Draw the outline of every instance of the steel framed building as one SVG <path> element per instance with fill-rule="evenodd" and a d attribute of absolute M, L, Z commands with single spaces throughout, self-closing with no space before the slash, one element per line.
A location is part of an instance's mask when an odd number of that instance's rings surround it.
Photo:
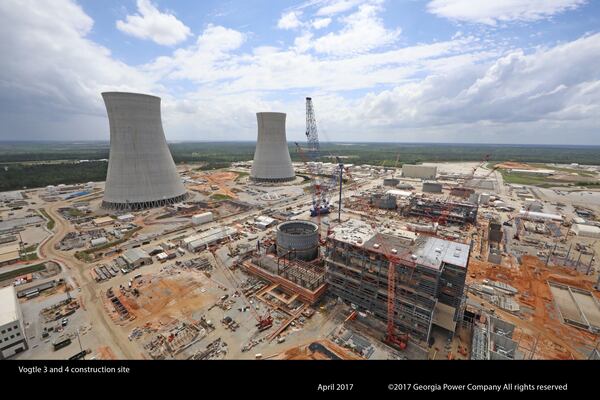
<path fill-rule="evenodd" d="M 135 210 L 161 206 L 179 202 L 186 198 L 186 190 L 178 174 L 166 141 L 161 121 L 160 98 L 155 96 L 134 93 L 118 92 L 103 92 L 102 96 L 107 110 L 110 128 L 110 154 L 102 208 L 121 210 Z"/>
<path fill-rule="evenodd" d="M 409 254 L 409 258 L 393 263 L 396 269 L 395 312 L 394 324 L 399 331 L 408 333 L 414 338 L 425 341 L 429 340 L 433 324 L 454 333 L 456 323 L 462 319 L 466 296 L 465 283 L 471 246 L 428 236 L 412 240 L 397 236 L 392 232 L 378 233 L 367 223 L 356 220 L 351 220 L 334 228 L 327 240 L 326 264 L 327 268 L 327 280 L 330 292 L 346 301 L 372 313 L 373 317 L 387 322 L 387 285 L 389 261 L 384 251 L 394 251 L 398 254 Z"/>

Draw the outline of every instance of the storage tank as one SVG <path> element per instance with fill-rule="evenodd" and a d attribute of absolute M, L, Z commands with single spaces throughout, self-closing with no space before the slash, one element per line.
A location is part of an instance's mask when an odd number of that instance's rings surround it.
<path fill-rule="evenodd" d="M 291 257 L 307 261 L 311 261 L 318 257 L 319 251 L 319 237 L 318 226 L 313 222 L 301 220 L 284 222 L 278 225 L 276 239 L 278 256 L 282 256 L 287 255 L 292 250 Z"/>
<path fill-rule="evenodd" d="M 186 198 L 186 191 L 177 171 L 165 138 L 161 119 L 160 98 L 151 95 L 121 92 L 104 92 L 102 95 L 107 111 L 110 129 L 110 146 L 109 161 L 102 207 L 110 209 L 125 210 L 135 210 L 166 205 L 182 201 Z"/>
<path fill-rule="evenodd" d="M 291 181 L 295 179 L 295 175 L 290 156 L 286 136 L 285 126 L 286 118 L 286 113 L 270 112 L 258 112 L 257 116 L 258 134 L 256 147 L 250 175 L 250 179 L 257 182 L 268 182 L 275 183 Z"/>

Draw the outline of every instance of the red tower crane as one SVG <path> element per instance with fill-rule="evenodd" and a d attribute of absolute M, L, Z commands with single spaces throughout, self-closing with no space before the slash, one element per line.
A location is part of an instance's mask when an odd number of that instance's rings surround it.
<path fill-rule="evenodd" d="M 378 243 L 384 255 L 388 261 L 387 294 L 387 325 L 385 342 L 403 351 L 407 347 L 408 339 L 408 332 L 398 334 L 394 325 L 395 293 L 396 283 L 395 270 L 396 264 L 408 265 L 414 269 L 416 265 L 415 261 L 411 259 L 412 255 L 409 251 L 400 255 L 396 254 L 394 250 L 390 250 L 385 243 L 385 238 L 378 234 L 379 238 Z"/>

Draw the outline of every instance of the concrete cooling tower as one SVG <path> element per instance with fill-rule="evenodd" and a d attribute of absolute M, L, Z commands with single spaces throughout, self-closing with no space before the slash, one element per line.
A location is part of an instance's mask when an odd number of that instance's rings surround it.
<path fill-rule="evenodd" d="M 184 200 L 187 193 L 178 174 L 166 141 L 161 122 L 160 97 L 135 93 L 113 92 L 101 93 L 107 109 L 110 128 L 110 154 L 103 202 L 102 207 L 112 209 L 134 210 L 167 205 Z"/>
<path fill-rule="evenodd" d="M 291 181 L 295 179 L 295 174 L 293 169 L 286 138 L 285 124 L 286 118 L 286 113 L 267 112 L 257 113 L 258 131 L 258 137 L 250 177 L 253 181 L 260 182 L 274 182 L 272 183 Z"/>

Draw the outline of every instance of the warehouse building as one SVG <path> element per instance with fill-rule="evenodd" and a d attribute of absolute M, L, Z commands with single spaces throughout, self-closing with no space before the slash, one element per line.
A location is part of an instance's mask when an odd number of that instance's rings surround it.
<path fill-rule="evenodd" d="M 105 217 L 101 217 L 93 219 L 92 223 L 97 227 L 106 226 L 114 223 L 114 221 L 112 217 L 108 216 L 103 216 Z"/>
<path fill-rule="evenodd" d="M 578 224 L 573 224 L 571 228 L 571 232 L 572 230 L 576 235 L 581 237 L 596 238 L 600 238 L 600 227 L 590 225 Z"/>
<path fill-rule="evenodd" d="M 20 260 L 20 247 L 18 243 L 14 243 L 16 244 L 12 244 L 0 247 L 0 266 L 7 265 L 14 263 Z"/>
<path fill-rule="evenodd" d="M 140 248 L 131 248 L 124 252 L 124 253 L 121 257 L 125 262 L 130 269 L 134 269 L 142 266 L 152 264 L 152 258 L 147 252 Z"/>
<path fill-rule="evenodd" d="M 197 214 L 192 216 L 192 224 L 196 225 L 200 225 L 206 223 L 211 222 L 214 220 L 213 213 L 211 212 L 205 212 L 203 213 Z"/>
<path fill-rule="evenodd" d="M 560 215 L 547 213 L 537 212 L 521 209 L 519 213 L 519 218 L 532 221 L 553 221 L 562 222 L 564 218 Z"/>
<path fill-rule="evenodd" d="M 182 245 L 190 251 L 195 252 L 207 249 L 209 246 L 229 238 L 238 232 L 230 227 L 215 227 L 188 237 L 182 240 Z"/>
<path fill-rule="evenodd" d="M 437 167 L 435 166 L 415 165 L 407 164 L 402 165 L 402 176 L 404 177 L 426 179 L 435 179 L 437 174 Z"/>
<path fill-rule="evenodd" d="M 132 221 L 136 218 L 135 217 L 133 214 L 129 213 L 127 214 L 121 215 L 117 217 L 118 221 L 123 223 Z"/>
<path fill-rule="evenodd" d="M 327 240 L 326 264 L 327 268 L 327 280 L 331 292 L 342 299 L 372 313 L 375 317 L 383 322 L 387 322 L 388 269 L 390 262 L 385 254 L 392 255 L 396 278 L 394 321 L 397 331 L 409 333 L 413 338 L 428 342 L 433 325 L 453 333 L 456 327 L 456 323 L 462 319 L 465 300 L 465 282 L 470 254 L 470 245 L 445 240 L 431 236 L 403 237 L 390 230 L 378 232 L 367 223 L 359 220 L 350 220 L 335 227 Z"/>
<path fill-rule="evenodd" d="M 13 286 L 0 288 L 0 360 L 6 359 L 18 353 L 28 349 L 26 334 L 24 329 L 22 312 Z"/>

